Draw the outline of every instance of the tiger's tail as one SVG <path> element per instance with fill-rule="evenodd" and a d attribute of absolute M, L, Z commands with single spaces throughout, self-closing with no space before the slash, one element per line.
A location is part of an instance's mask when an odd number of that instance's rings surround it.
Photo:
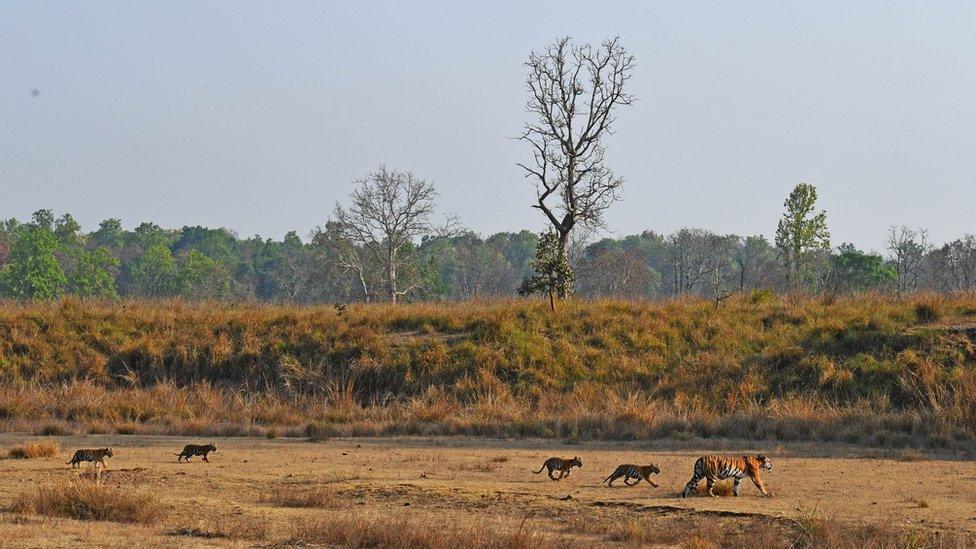
<path fill-rule="evenodd" d="M 540 469 L 540 470 L 534 472 L 534 474 L 538 474 L 542 472 L 546 467 L 544 463 L 543 465 Z"/>

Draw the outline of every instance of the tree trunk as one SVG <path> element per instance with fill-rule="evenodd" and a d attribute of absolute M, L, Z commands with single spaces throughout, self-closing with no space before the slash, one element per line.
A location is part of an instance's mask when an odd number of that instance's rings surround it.
<path fill-rule="evenodd" d="M 563 230 L 562 228 L 557 228 L 558 235 L 560 260 L 567 265 L 569 264 L 568 256 L 569 240 L 571 229 L 567 230 Z M 562 286 L 558 288 L 558 297 L 561 299 L 568 297 L 568 288 Z"/>

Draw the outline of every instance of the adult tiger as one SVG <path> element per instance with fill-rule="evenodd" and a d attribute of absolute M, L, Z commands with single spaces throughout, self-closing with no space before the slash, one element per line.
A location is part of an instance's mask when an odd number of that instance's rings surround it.
<path fill-rule="evenodd" d="M 707 488 L 709 496 L 718 497 L 712 492 L 716 479 L 723 480 L 727 478 L 734 478 L 733 495 L 738 496 L 740 482 L 745 476 L 749 476 L 761 493 L 766 496 L 770 496 L 760 476 L 761 470 L 772 470 L 772 462 L 761 453 L 754 456 L 745 455 L 737 457 L 714 455 L 700 457 L 695 463 L 693 476 L 681 494 L 682 498 L 691 493 L 696 493 L 698 484 L 702 478 L 707 479 Z"/>
<path fill-rule="evenodd" d="M 619 478 L 624 476 L 624 483 L 628 486 L 636 486 L 641 480 L 645 480 L 654 487 L 659 487 L 656 483 L 649 478 L 649 474 L 660 474 L 660 470 L 657 466 L 653 464 L 642 466 L 631 464 L 624 464 L 619 466 L 612 474 L 603 480 L 603 482 L 609 481 L 609 486 L 612 486 L 613 482 Z M 637 480 L 632 483 L 628 481 L 633 478 Z"/>
<path fill-rule="evenodd" d="M 575 456 L 572 460 L 553 457 L 545 461 L 541 469 L 533 473 L 540 474 L 544 469 L 548 469 L 548 476 L 553 480 L 557 481 L 567 476 L 569 476 L 573 467 L 582 467 L 581 459 Z M 553 476 L 554 471 L 559 471 L 559 477 Z"/>
<path fill-rule="evenodd" d="M 107 469 L 107 466 L 104 460 L 105 457 L 113 457 L 113 451 L 109 448 L 103 448 L 101 449 L 80 449 L 75 452 L 72 459 L 65 463 L 72 465 L 72 467 L 79 467 L 82 461 L 93 462 L 96 468 L 100 464 Z"/>
<path fill-rule="evenodd" d="M 173 454 L 178 456 L 178 462 L 184 459 L 188 462 L 190 457 L 200 455 L 204 461 L 209 463 L 208 454 L 211 452 L 216 452 L 217 450 L 216 445 L 212 444 L 203 445 L 189 444 L 185 446 L 182 452 L 178 454 Z"/>

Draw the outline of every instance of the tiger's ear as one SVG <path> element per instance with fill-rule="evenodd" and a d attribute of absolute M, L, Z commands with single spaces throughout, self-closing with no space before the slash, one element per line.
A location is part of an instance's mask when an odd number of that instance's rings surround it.
<path fill-rule="evenodd" d="M 765 461 L 766 458 L 765 458 L 764 454 L 761 453 L 757 455 L 757 458 L 761 461 Z"/>

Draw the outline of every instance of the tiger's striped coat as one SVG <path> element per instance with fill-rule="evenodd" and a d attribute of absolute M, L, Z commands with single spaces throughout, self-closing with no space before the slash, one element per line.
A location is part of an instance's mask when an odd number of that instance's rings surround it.
<path fill-rule="evenodd" d="M 659 487 L 656 483 L 649 478 L 649 474 L 660 474 L 660 470 L 657 466 L 653 464 L 642 466 L 631 464 L 624 464 L 619 466 L 612 474 L 603 480 L 603 482 L 609 482 L 608 486 L 612 486 L 614 481 L 621 477 L 624 477 L 624 483 L 628 486 L 636 486 L 641 480 L 645 480 L 654 487 Z M 634 483 L 629 482 L 630 479 L 636 479 Z"/>
<path fill-rule="evenodd" d="M 173 455 L 178 455 L 178 462 L 184 459 L 188 462 L 190 457 L 198 455 L 202 456 L 203 460 L 209 463 L 208 454 L 211 452 L 217 452 L 216 445 L 212 444 L 203 445 L 189 444 L 185 446 L 181 453 Z"/>
<path fill-rule="evenodd" d="M 553 480 L 558 481 L 565 477 L 569 476 L 573 467 L 582 467 L 581 459 L 575 456 L 572 460 L 553 457 L 545 461 L 541 469 L 533 473 L 540 474 L 544 469 L 548 469 L 548 476 Z M 554 471 L 559 471 L 559 477 L 553 476 Z"/>
<path fill-rule="evenodd" d="M 100 463 L 104 469 L 108 467 L 104 461 L 105 457 L 113 457 L 113 451 L 109 448 L 103 448 L 101 449 L 81 449 L 77 450 L 70 461 L 65 463 L 72 465 L 72 467 L 79 467 L 82 461 L 89 462 L 93 462 L 96 468 Z"/>
<path fill-rule="evenodd" d="M 750 478 L 763 495 L 770 495 L 763 482 L 760 475 L 761 470 L 772 470 L 772 463 L 762 453 L 755 456 L 743 456 L 733 457 L 717 455 L 702 456 L 695 462 L 693 476 L 681 494 L 682 497 L 686 497 L 691 493 L 696 493 L 698 484 L 704 477 L 707 481 L 707 488 L 709 496 L 718 497 L 712 491 L 716 480 L 722 480 L 733 477 L 733 495 L 737 497 L 739 493 L 739 486 L 742 479 L 747 476 Z"/>

